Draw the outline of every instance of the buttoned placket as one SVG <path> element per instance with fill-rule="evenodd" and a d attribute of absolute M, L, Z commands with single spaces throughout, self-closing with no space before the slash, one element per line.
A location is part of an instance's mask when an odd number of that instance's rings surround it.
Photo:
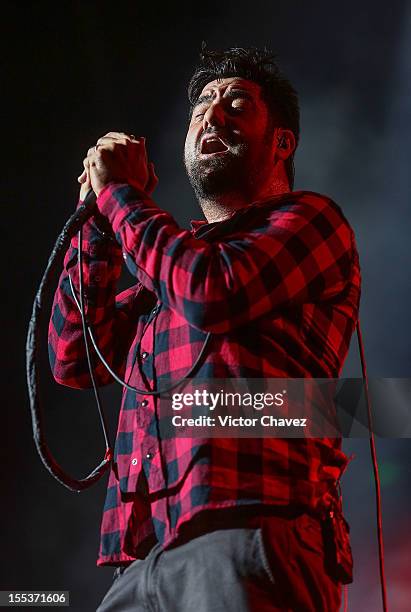
<path fill-rule="evenodd" d="M 141 465 L 138 467 L 138 459 L 132 456 L 130 460 L 131 464 L 131 475 L 136 473 L 136 466 L 138 474 L 142 468 L 145 473 L 150 485 L 155 488 L 162 486 L 162 473 L 160 468 L 151 462 L 159 452 L 158 439 L 147 435 L 147 430 L 155 413 L 155 396 L 149 395 L 138 395 L 136 401 L 136 421 L 138 429 L 138 437 L 140 441 L 141 461 Z M 154 360 L 155 346 L 155 326 L 156 318 L 160 308 L 160 304 L 157 304 L 151 311 L 149 318 L 142 337 L 138 355 L 136 356 L 139 369 L 151 383 L 151 387 L 155 386 Z"/>
<path fill-rule="evenodd" d="M 154 437 L 146 435 L 152 420 L 155 416 L 155 407 L 156 397 L 151 395 L 138 395 L 135 402 L 136 410 L 135 414 L 137 430 L 140 447 L 140 457 L 131 456 L 129 466 L 128 491 L 133 492 L 142 468 L 148 481 L 150 491 L 155 491 L 165 486 L 164 476 L 158 455 L 160 451 L 158 436 Z M 150 383 L 151 390 L 156 386 L 154 363 L 155 353 L 155 333 L 156 319 L 162 303 L 158 302 L 155 307 L 151 310 L 142 335 L 141 341 L 136 359 L 139 370 Z M 218 228 L 219 224 L 206 224 L 198 229 L 196 233 L 207 234 Z M 137 377 L 140 382 L 137 386 L 141 388 L 145 387 L 142 377 Z"/>

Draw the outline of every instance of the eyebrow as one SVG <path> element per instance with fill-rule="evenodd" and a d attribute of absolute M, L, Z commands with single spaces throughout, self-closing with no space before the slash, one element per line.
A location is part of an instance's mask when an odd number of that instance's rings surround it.
<path fill-rule="evenodd" d="M 205 102 L 212 100 L 213 96 L 211 93 L 210 94 L 204 95 L 199 97 L 195 103 L 194 102 L 193 108 L 200 105 Z"/>
<path fill-rule="evenodd" d="M 234 88 L 223 93 L 223 97 L 229 97 L 233 98 L 239 95 L 239 94 L 243 97 L 253 102 L 254 102 L 254 98 L 250 92 L 246 90 L 238 88 Z M 193 106 L 193 109 L 198 106 L 205 102 L 207 102 L 213 99 L 214 95 L 210 92 L 209 94 L 205 94 L 199 97 Z"/>

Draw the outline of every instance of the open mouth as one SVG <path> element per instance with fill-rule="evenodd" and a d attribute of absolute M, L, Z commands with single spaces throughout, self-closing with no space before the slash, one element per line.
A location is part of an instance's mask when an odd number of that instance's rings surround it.
<path fill-rule="evenodd" d="M 227 151 L 229 147 L 217 136 L 212 136 L 204 138 L 202 141 L 200 152 L 204 155 L 211 155 L 219 153 L 223 153 Z"/>

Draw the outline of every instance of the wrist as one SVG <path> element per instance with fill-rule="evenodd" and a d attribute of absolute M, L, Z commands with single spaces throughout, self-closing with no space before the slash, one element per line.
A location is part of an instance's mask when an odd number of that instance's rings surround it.
<path fill-rule="evenodd" d="M 148 194 L 144 188 L 136 181 L 131 179 L 127 180 L 112 180 L 103 185 L 97 192 L 94 188 L 97 198 L 97 202 L 99 202 L 107 191 L 111 192 L 118 188 L 127 186 L 132 188 L 139 194 L 145 197 L 148 197 Z"/>
<path fill-rule="evenodd" d="M 93 226 L 102 237 L 116 242 L 115 233 L 114 233 L 110 223 L 106 217 L 100 213 L 100 212 L 97 208 L 90 221 Z"/>

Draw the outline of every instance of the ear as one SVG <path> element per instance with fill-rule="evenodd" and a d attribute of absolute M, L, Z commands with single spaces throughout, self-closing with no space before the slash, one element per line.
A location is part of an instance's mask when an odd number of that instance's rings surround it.
<path fill-rule="evenodd" d="M 284 161 L 293 154 L 296 147 L 296 140 L 294 134 L 291 130 L 287 129 L 279 128 L 275 129 L 274 149 L 275 157 Z"/>

